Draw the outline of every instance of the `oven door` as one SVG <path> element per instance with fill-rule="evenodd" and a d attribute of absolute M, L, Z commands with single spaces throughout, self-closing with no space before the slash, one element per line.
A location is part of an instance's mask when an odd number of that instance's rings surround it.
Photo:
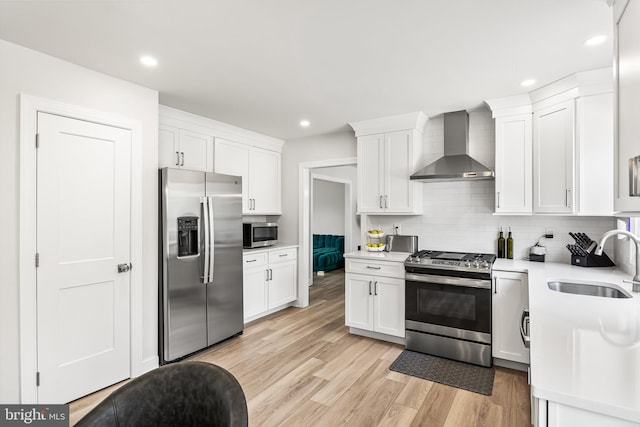
<path fill-rule="evenodd" d="M 413 274 L 407 273 L 405 277 L 406 281 L 405 313 L 406 317 L 406 329 L 467 340 L 490 344 L 491 340 L 491 281 L 487 280 L 420 274 Z"/>

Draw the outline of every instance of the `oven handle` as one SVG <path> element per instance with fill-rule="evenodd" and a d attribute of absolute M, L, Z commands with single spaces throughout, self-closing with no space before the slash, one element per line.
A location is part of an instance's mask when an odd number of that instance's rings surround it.
<path fill-rule="evenodd" d="M 440 276 L 425 274 L 417 274 L 405 273 L 405 279 L 413 281 L 447 285 L 451 285 L 465 287 L 469 287 L 485 289 L 491 289 L 491 280 L 452 277 L 446 276 Z"/>

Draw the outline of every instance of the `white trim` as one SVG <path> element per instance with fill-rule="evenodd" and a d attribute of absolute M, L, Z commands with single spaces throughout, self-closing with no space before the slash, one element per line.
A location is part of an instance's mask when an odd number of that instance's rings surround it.
<path fill-rule="evenodd" d="M 337 183 L 344 184 L 344 201 L 345 205 L 344 214 L 344 252 L 350 252 L 352 247 L 352 221 L 354 213 L 352 209 L 352 187 L 353 181 L 348 179 L 339 178 L 325 175 L 318 174 L 311 172 L 311 177 L 310 182 L 311 186 L 310 199 L 311 203 L 313 200 L 313 180 L 316 179 Z M 309 283 L 313 285 L 313 273 L 312 268 L 309 271 Z M 313 213 L 310 208 L 310 227 L 313 223 Z M 312 254 L 310 254 L 309 265 L 312 265 Z"/>
<path fill-rule="evenodd" d="M 307 307 L 309 304 L 309 272 L 310 266 L 309 262 L 310 258 L 310 193 L 311 169 L 315 168 L 324 167 L 353 165 L 357 164 L 357 157 L 350 157 L 348 158 L 330 159 L 317 161 L 303 162 L 299 163 L 299 251 L 300 255 L 298 261 L 298 297 L 295 303 L 295 307 Z"/>
<path fill-rule="evenodd" d="M 422 134 L 428 118 L 421 110 L 416 112 L 408 113 L 349 123 L 353 129 L 357 137 L 374 134 L 413 129 Z"/>
<path fill-rule="evenodd" d="M 19 266 L 20 372 L 20 403 L 37 403 L 37 388 L 35 384 L 35 373 L 37 369 L 36 290 L 36 271 L 34 261 L 36 250 L 36 159 L 35 136 L 37 128 L 37 112 L 44 112 L 131 130 L 132 139 L 131 174 L 131 262 L 134 267 L 131 271 L 130 320 L 130 376 L 135 377 L 157 366 L 157 357 L 143 360 L 142 307 L 142 244 L 143 240 L 142 203 L 142 123 L 134 119 L 38 97 L 20 94 L 20 172 Z"/>
<path fill-rule="evenodd" d="M 212 119 L 187 112 L 163 105 L 159 105 L 159 124 L 163 124 L 180 128 L 185 128 L 218 138 L 221 138 L 281 153 L 285 141 L 273 137 L 261 134 Z"/>

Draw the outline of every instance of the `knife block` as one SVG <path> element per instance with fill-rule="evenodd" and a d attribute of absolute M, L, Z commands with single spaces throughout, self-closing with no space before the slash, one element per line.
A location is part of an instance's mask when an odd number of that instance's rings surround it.
<path fill-rule="evenodd" d="M 603 251 L 603 254 L 599 256 L 594 254 L 593 252 L 589 252 L 586 256 L 571 255 L 571 264 L 573 265 L 585 267 L 606 267 L 615 266 L 611 259 Z"/>

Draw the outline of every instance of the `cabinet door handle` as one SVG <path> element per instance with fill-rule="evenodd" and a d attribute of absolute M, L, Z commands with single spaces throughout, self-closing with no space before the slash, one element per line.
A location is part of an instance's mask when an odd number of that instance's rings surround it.
<path fill-rule="evenodd" d="M 528 348 L 530 347 L 530 338 L 528 329 L 529 319 L 529 311 L 527 310 L 523 310 L 520 322 L 520 331 L 522 340 L 525 347 Z M 525 324 L 527 325 L 526 329 L 526 333 L 525 330 Z"/>
<path fill-rule="evenodd" d="M 269 269 L 269 280 L 271 281 L 273 277 L 273 274 L 272 269 Z"/>
<path fill-rule="evenodd" d="M 384 197 L 384 207 L 385 209 L 388 208 L 388 197 L 386 194 Z"/>
<path fill-rule="evenodd" d="M 180 166 L 184 166 L 184 152 L 179 153 L 181 154 L 181 159 Z"/>
<path fill-rule="evenodd" d="M 382 201 L 383 197 L 381 194 L 379 197 L 379 206 L 381 210 L 383 207 L 383 203 Z"/>
<path fill-rule="evenodd" d="M 266 276 L 265 281 L 269 281 L 269 269 L 267 269 L 265 270 Z"/>
<path fill-rule="evenodd" d="M 381 268 L 382 267 L 376 266 L 369 266 L 369 265 L 365 268 L 369 269 L 380 270 Z"/>
<path fill-rule="evenodd" d="M 496 206 L 499 210 L 500 206 L 500 192 L 497 192 L 497 195 L 496 200 L 497 206 Z"/>
<path fill-rule="evenodd" d="M 636 156 L 629 159 L 629 197 L 640 197 L 640 156 Z"/>
<path fill-rule="evenodd" d="M 247 263 L 255 262 L 258 260 L 256 259 L 252 259 L 244 261 Z"/>
<path fill-rule="evenodd" d="M 570 208 L 571 208 L 571 189 L 566 188 L 566 206 Z"/>
<path fill-rule="evenodd" d="M 178 151 L 174 152 L 176 153 L 176 161 L 175 165 L 178 166 L 180 166 L 180 156 Z"/>
<path fill-rule="evenodd" d="M 369 295 L 372 295 L 372 281 L 369 281 L 368 283 L 369 291 Z"/>
<path fill-rule="evenodd" d="M 289 255 L 287 254 L 279 254 L 279 257 L 286 257 Z"/>
<path fill-rule="evenodd" d="M 378 283 L 376 280 L 374 283 L 374 295 L 377 296 L 378 294 Z"/>
<path fill-rule="evenodd" d="M 494 286 L 494 294 L 497 294 L 497 278 L 495 277 L 493 278 Z"/>

